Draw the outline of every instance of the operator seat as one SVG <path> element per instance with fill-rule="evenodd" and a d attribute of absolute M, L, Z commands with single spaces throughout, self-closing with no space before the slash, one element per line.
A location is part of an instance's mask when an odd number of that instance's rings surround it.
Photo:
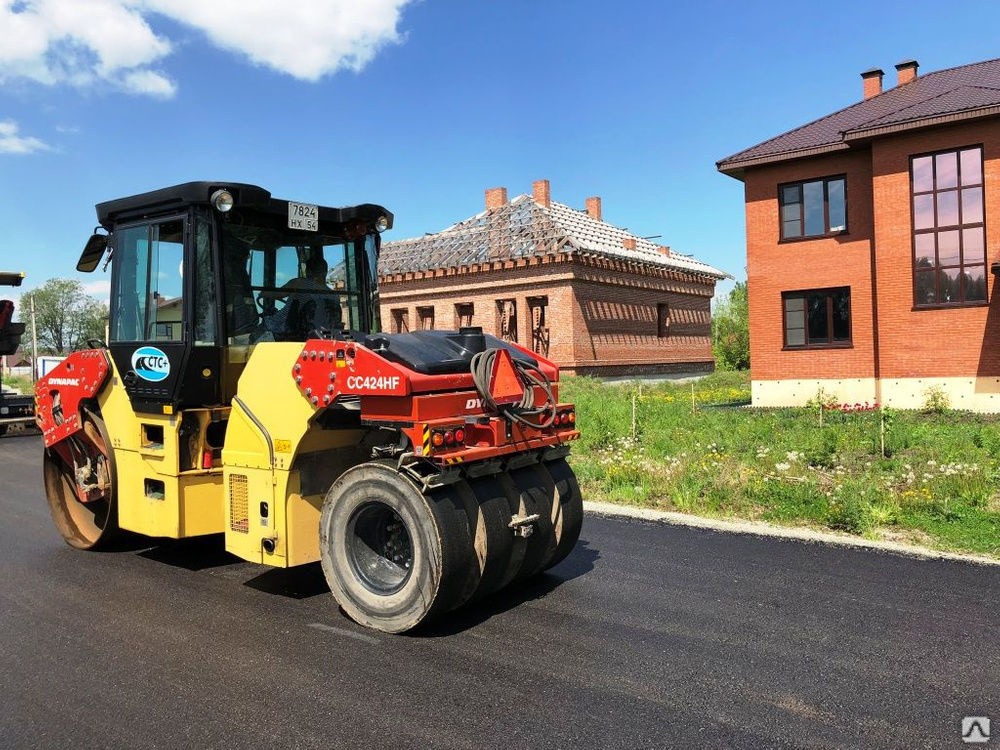
<path fill-rule="evenodd" d="M 252 333 L 258 330 L 260 323 L 260 315 L 254 299 L 251 281 L 247 268 L 247 259 L 249 255 L 249 250 L 243 256 L 227 254 L 224 273 L 225 301 L 229 336 Z"/>

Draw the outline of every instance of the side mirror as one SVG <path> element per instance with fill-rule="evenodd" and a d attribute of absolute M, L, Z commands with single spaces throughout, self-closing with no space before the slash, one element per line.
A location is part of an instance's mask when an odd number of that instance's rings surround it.
<path fill-rule="evenodd" d="M 88 240 L 75 269 L 81 272 L 93 272 L 99 263 L 108 247 L 109 236 L 105 234 L 95 234 Z"/>

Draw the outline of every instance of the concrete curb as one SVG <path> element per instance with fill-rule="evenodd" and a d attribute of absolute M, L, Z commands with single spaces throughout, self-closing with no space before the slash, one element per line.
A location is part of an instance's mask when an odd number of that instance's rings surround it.
<path fill-rule="evenodd" d="M 677 512 L 656 510 L 596 501 L 583 501 L 585 513 L 604 516 L 623 517 L 652 522 L 712 530 L 721 532 L 780 538 L 804 542 L 834 546 L 874 550 L 929 560 L 947 560 L 989 566 L 1000 566 L 1000 560 L 980 555 L 947 552 L 898 542 L 869 540 L 858 537 L 830 532 L 821 532 L 806 528 L 780 526 L 764 522 L 713 519 Z"/>

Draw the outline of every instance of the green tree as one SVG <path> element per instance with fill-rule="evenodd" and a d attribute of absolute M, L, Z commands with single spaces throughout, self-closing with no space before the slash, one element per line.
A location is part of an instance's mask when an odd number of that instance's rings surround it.
<path fill-rule="evenodd" d="M 727 297 L 717 304 L 712 320 L 712 331 L 713 353 L 718 370 L 739 370 L 748 369 L 750 365 L 747 282 L 738 282 Z"/>
<path fill-rule="evenodd" d="M 23 295 L 20 303 L 21 319 L 30 325 L 30 312 L 33 299 L 38 342 L 40 352 L 62 355 L 85 346 L 87 339 L 104 339 L 109 307 L 85 293 L 80 282 L 75 280 L 52 278 L 41 286 Z"/>

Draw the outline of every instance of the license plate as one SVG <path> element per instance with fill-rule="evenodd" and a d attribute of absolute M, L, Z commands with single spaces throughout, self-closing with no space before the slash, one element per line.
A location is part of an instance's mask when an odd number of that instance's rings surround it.
<path fill-rule="evenodd" d="M 318 230 L 318 205 L 298 203 L 289 201 L 288 206 L 288 227 L 292 229 L 317 232 Z"/>

